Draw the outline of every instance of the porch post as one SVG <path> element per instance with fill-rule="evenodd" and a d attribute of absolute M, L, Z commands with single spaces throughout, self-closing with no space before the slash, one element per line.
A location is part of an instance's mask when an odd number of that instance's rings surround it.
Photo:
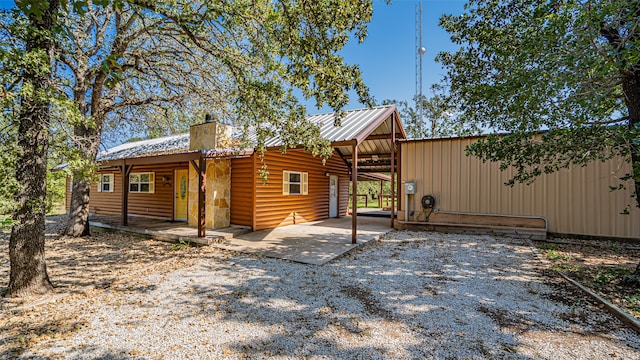
<path fill-rule="evenodd" d="M 391 227 L 394 228 L 395 206 L 395 113 L 391 115 Z"/>
<path fill-rule="evenodd" d="M 121 226 L 128 226 L 128 204 L 129 182 L 129 177 L 131 170 L 133 166 L 131 165 L 127 165 L 124 159 L 123 163 L 120 167 L 121 181 L 122 188 L 121 199 Z"/>
<path fill-rule="evenodd" d="M 199 164 L 197 169 L 198 173 L 198 181 L 199 185 L 198 198 L 198 237 L 205 237 L 206 217 L 206 204 L 205 200 L 206 190 L 206 160 L 200 155 Z"/>
<path fill-rule="evenodd" d="M 358 163 L 358 146 L 357 142 L 354 142 L 352 150 L 353 153 L 352 158 L 352 245 L 357 243 L 357 185 L 358 169 L 357 171 Z"/>

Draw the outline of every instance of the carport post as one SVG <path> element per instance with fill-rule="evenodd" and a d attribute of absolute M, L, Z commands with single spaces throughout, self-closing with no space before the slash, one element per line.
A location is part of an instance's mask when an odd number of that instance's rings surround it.
<path fill-rule="evenodd" d="M 395 112 L 391 117 L 391 177 L 391 227 L 394 228 L 395 204 L 395 145 Z"/>
<path fill-rule="evenodd" d="M 198 203 L 198 237 L 205 237 L 206 217 L 206 203 L 205 199 L 206 189 L 206 161 L 201 154 L 199 161 L 198 178 L 199 182 Z"/>
<path fill-rule="evenodd" d="M 206 215 L 206 170 L 206 160 L 201 154 L 198 162 L 191 160 L 191 164 L 198 174 L 198 198 L 197 217 L 197 221 L 198 237 L 200 238 L 205 237 Z"/>
<path fill-rule="evenodd" d="M 358 169 L 357 171 L 358 163 L 358 145 L 356 141 L 353 145 L 352 156 L 352 219 L 352 244 L 357 244 L 357 185 Z"/>

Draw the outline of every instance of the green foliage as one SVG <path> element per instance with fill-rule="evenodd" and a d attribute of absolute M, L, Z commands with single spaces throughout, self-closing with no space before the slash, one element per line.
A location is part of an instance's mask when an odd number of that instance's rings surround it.
<path fill-rule="evenodd" d="M 183 249 L 186 248 L 194 246 L 195 245 L 191 242 L 186 240 L 180 240 L 170 248 L 170 251 L 178 251 Z"/>
<path fill-rule="evenodd" d="M 619 155 L 627 158 L 640 150 L 639 114 L 634 109 L 640 109 L 640 88 L 623 84 L 633 77 L 640 78 L 640 36 L 637 30 L 640 5 L 637 1 L 550 1 L 528 0 L 506 1 L 472 0 L 466 5 L 466 12 L 460 16 L 446 15 L 439 22 L 451 35 L 451 39 L 461 46 L 457 52 L 441 52 L 437 58 L 447 69 L 446 83 L 450 88 L 450 96 L 445 100 L 455 106 L 458 119 L 477 132 L 509 133 L 505 137 L 491 136 L 470 147 L 467 153 L 489 161 L 500 161 L 502 169 L 513 166 L 517 172 L 511 182 L 531 182 L 536 176 L 574 165 L 583 166 L 591 161 L 603 161 Z M 621 179 L 640 181 L 640 165 L 634 160 L 632 173 Z M 534 135 L 541 131 L 548 131 L 541 138 Z"/>
<path fill-rule="evenodd" d="M 18 149 L 16 139 L 14 126 L 7 124 L 3 124 L 1 116 L 0 119 L 0 126 L 3 130 L 0 134 L 0 216 L 11 213 L 15 206 L 14 196 L 18 189 L 18 184 L 15 178 L 15 174 L 17 154 Z"/>
<path fill-rule="evenodd" d="M 58 214 L 64 211 L 64 204 L 66 193 L 66 180 L 67 174 L 63 171 L 55 172 L 47 171 L 47 183 L 46 206 L 46 210 L 47 214 Z"/>
<path fill-rule="evenodd" d="M 594 275 L 593 284 L 597 287 L 602 287 L 607 285 L 613 282 L 619 282 L 627 276 L 631 274 L 630 270 L 624 268 L 612 267 L 608 267 L 604 268 L 599 268 Z"/>

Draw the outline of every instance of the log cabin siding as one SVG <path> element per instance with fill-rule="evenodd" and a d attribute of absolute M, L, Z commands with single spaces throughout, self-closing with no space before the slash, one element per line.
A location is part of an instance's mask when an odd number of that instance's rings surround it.
<path fill-rule="evenodd" d="M 255 182 L 255 210 L 253 222 L 253 230 L 268 229 L 288 225 L 324 219 L 329 217 L 329 177 L 325 176 L 325 172 L 339 176 L 339 216 L 346 216 L 346 208 L 348 201 L 348 169 L 342 158 L 336 152 L 323 166 L 322 159 L 300 150 L 289 150 L 285 155 L 277 151 L 266 152 L 264 160 L 268 167 L 269 174 L 267 184 L 263 183 L 258 171 L 261 165 L 259 161 L 254 161 L 253 177 Z M 283 195 L 283 170 L 308 173 L 308 195 Z M 232 197 L 232 204 L 236 201 Z"/>
<path fill-rule="evenodd" d="M 167 164 L 146 166 L 135 166 L 130 173 L 136 173 L 153 172 L 155 175 L 154 179 L 155 189 L 154 193 L 150 194 L 146 193 L 129 193 L 128 212 L 129 215 L 145 216 L 172 220 L 174 215 L 174 171 L 178 169 L 187 169 L 187 163 L 175 163 Z M 98 183 L 91 184 L 91 193 L 89 205 L 90 212 L 97 215 L 121 215 L 122 193 L 122 178 L 119 170 L 110 170 L 108 171 L 100 171 L 99 174 L 114 174 L 114 183 L 113 192 L 98 192 Z M 67 197 L 69 203 L 71 197 L 70 190 L 68 190 Z"/>
<path fill-rule="evenodd" d="M 253 227 L 253 212 L 255 204 L 254 188 L 255 182 L 253 181 L 254 167 L 254 157 L 241 158 L 232 159 L 231 164 L 231 203 L 230 207 L 231 213 L 231 223 L 233 224 Z"/>

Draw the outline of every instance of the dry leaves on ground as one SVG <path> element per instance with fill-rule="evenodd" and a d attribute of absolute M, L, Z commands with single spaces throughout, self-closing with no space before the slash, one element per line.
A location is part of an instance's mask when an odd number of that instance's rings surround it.
<path fill-rule="evenodd" d="M 640 246 L 622 242 L 599 240 L 551 239 L 550 242 L 536 242 L 536 246 L 550 262 L 553 270 L 562 272 L 572 278 L 591 289 L 628 313 L 640 319 L 640 289 L 623 285 L 622 281 L 624 277 L 634 271 L 640 259 Z"/>
<path fill-rule="evenodd" d="M 44 299 L 24 299 L 16 300 L 0 298 L 0 358 L 15 356 L 32 345 L 42 340 L 69 336 L 84 326 L 84 320 L 77 318 L 76 313 L 80 307 L 74 305 L 79 301 L 85 301 L 84 307 L 91 306 L 91 299 L 100 289 L 92 289 L 94 285 L 109 286 L 112 281 L 125 277 L 140 275 L 146 272 L 156 270 L 158 266 L 173 268 L 182 267 L 200 249 L 188 247 L 175 247 L 174 244 L 156 241 L 139 236 L 106 231 L 92 228 L 92 236 L 73 238 L 59 235 L 66 221 L 66 215 L 47 217 L 45 252 L 48 274 L 55 287 L 54 294 L 50 294 Z M 0 294 L 4 293 L 8 284 L 10 263 L 8 250 L 10 233 L 10 229 L 6 227 L 0 230 Z M 16 312 L 13 311 L 21 304 L 49 300 L 68 293 L 72 294 L 43 305 Z"/>

